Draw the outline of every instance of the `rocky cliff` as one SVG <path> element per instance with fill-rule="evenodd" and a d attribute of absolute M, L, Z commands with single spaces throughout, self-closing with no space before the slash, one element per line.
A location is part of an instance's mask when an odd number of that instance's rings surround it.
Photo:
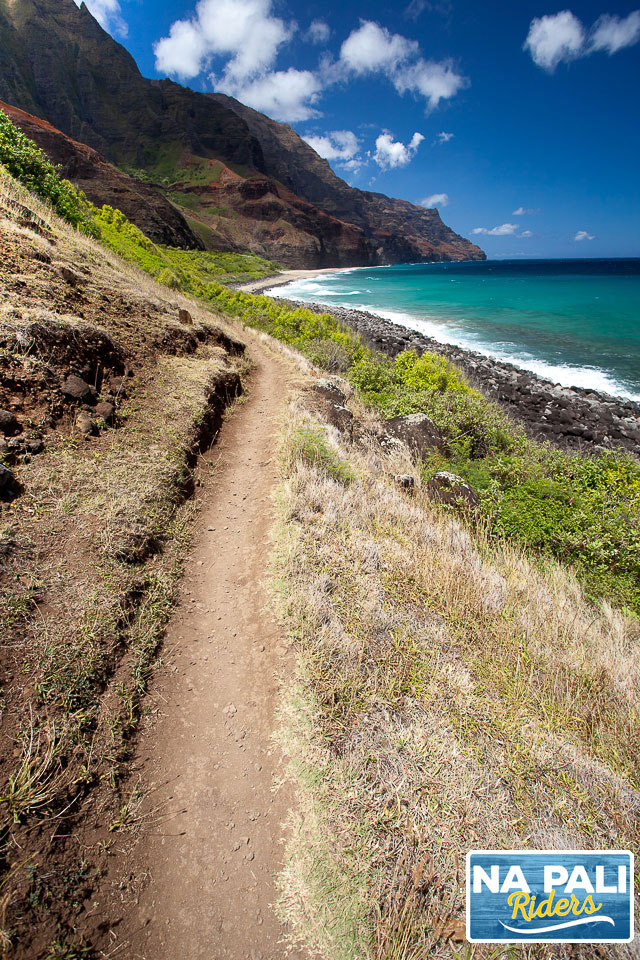
<path fill-rule="evenodd" d="M 289 126 L 275 122 L 227 96 L 199 94 L 168 80 L 150 81 L 142 77 L 132 57 L 101 28 L 84 5 L 79 9 L 72 0 L 0 0 L 0 98 L 53 125 L 78 144 L 87 145 L 146 185 L 119 187 L 153 200 L 156 214 L 171 207 L 169 235 L 176 230 L 179 217 L 185 230 L 206 246 L 225 249 L 248 249 L 288 265 L 302 267 L 371 265 L 392 262 L 485 258 L 482 250 L 444 226 L 437 211 L 349 187 Z M 66 174 L 94 198 L 97 193 L 98 168 L 94 166 L 96 176 L 83 178 L 71 168 Z M 130 196 L 128 216 L 144 230 L 150 227 Z"/>
<path fill-rule="evenodd" d="M 246 121 L 250 132 L 259 141 L 269 173 L 295 193 L 336 217 L 353 223 L 362 228 L 369 239 L 375 263 L 435 260 L 484 259 L 485 255 L 481 249 L 456 233 L 444 224 L 437 209 L 429 209 L 381 194 L 353 188 L 335 174 L 326 160 L 322 158 L 287 124 L 276 122 L 232 98 L 222 94 L 207 94 L 211 99 L 235 112 Z"/>

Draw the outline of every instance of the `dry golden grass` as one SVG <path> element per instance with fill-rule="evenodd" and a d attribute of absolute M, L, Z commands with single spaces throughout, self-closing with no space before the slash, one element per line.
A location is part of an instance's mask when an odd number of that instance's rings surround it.
<path fill-rule="evenodd" d="M 298 645 L 298 678 L 283 708 L 282 737 L 302 799 L 302 810 L 293 817 L 280 908 L 299 935 L 325 958 L 402 960 L 451 955 L 502 956 L 509 948 L 463 947 L 464 855 L 471 848 L 637 848 L 639 828 L 638 756 L 640 703 L 638 625 L 604 604 L 597 609 L 585 600 L 574 578 L 558 564 L 540 567 L 509 546 L 497 547 L 430 502 L 420 486 L 420 472 L 403 452 L 386 457 L 371 437 L 353 446 L 325 425 L 326 442 L 358 479 L 342 483 L 324 461 L 298 456 L 300 435 L 319 425 L 299 401 L 292 409 L 285 432 L 273 579 L 283 621 Z M 521 949 L 526 956 L 638 956 L 633 944 L 620 947 L 530 947 Z M 415 476 L 416 496 L 401 493 L 392 478 L 402 472 Z"/>

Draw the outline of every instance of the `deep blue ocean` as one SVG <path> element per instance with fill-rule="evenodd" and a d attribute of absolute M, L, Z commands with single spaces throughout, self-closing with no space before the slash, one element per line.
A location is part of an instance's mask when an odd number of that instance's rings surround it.
<path fill-rule="evenodd" d="M 563 385 L 575 385 L 640 400 L 640 259 L 572 260 L 514 260 L 406 265 L 346 270 L 295 282 L 272 290 L 274 295 L 366 310 L 421 332 L 441 342 L 451 343 L 508 361 Z"/>

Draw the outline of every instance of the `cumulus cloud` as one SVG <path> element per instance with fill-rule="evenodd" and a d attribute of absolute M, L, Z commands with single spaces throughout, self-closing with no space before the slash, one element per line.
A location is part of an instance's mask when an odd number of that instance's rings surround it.
<path fill-rule="evenodd" d="M 334 161 L 350 169 L 356 169 L 362 164 L 362 160 L 358 157 L 360 146 L 360 141 L 352 131 L 346 130 L 337 130 L 321 136 L 308 136 L 304 137 L 307 143 L 322 157 L 330 161 Z"/>
<path fill-rule="evenodd" d="M 225 78 L 214 82 L 214 88 L 218 91 L 234 97 L 243 103 L 277 120 L 289 122 L 300 122 L 318 116 L 318 112 L 313 106 L 317 101 L 323 88 L 316 75 L 309 71 L 301 71 L 291 68 L 285 71 L 268 72 L 254 80 L 239 82 Z"/>
<path fill-rule="evenodd" d="M 538 209 L 529 208 L 525 208 L 521 206 L 512 212 L 512 216 L 518 216 L 531 215 L 539 213 Z"/>
<path fill-rule="evenodd" d="M 436 108 L 443 99 L 449 99 L 453 97 L 462 89 L 469 85 L 469 81 L 464 77 L 456 72 L 450 61 L 442 62 L 426 61 L 421 57 L 417 62 L 400 67 L 393 77 L 393 83 L 399 93 L 410 91 L 425 98 L 430 109 Z"/>
<path fill-rule="evenodd" d="M 579 230 L 574 237 L 574 241 L 581 242 L 587 240 L 591 241 L 595 239 L 595 235 L 593 235 L 584 230 Z"/>
<path fill-rule="evenodd" d="M 385 132 L 376 139 L 376 148 L 373 158 L 380 167 L 384 169 L 406 166 L 416 154 L 420 144 L 424 140 L 424 136 L 418 132 L 414 133 L 410 143 L 406 145 L 399 141 L 394 141 L 391 133 Z"/>
<path fill-rule="evenodd" d="M 330 37 L 331 31 L 327 23 L 320 19 L 313 20 L 305 34 L 305 39 L 314 44 L 325 44 Z"/>
<path fill-rule="evenodd" d="M 314 106 L 322 90 L 322 81 L 312 71 L 291 69 L 278 71 L 273 69 L 280 49 L 294 35 L 295 27 L 272 14 L 272 0 L 198 0 L 193 17 L 173 22 L 168 37 L 162 38 L 154 47 L 157 71 L 185 79 L 196 77 L 209 67 L 214 58 L 219 57 L 226 61 L 220 74 L 210 73 L 209 78 L 215 90 L 237 98 L 246 104 L 279 120 L 294 122 L 306 120 L 318 115 Z"/>
<path fill-rule="evenodd" d="M 634 45 L 640 40 L 640 10 L 634 10 L 625 19 L 609 14 L 602 15 L 594 25 L 591 37 L 591 49 L 595 51 L 602 50 L 611 55 L 626 47 Z"/>
<path fill-rule="evenodd" d="M 385 28 L 372 21 L 362 21 L 360 27 L 352 32 L 342 45 L 340 56 L 341 63 L 358 75 L 380 71 L 391 72 L 410 57 L 418 55 L 419 47 L 418 42 L 409 40 L 398 34 L 392 34 Z"/>
<path fill-rule="evenodd" d="M 542 68 L 553 72 L 559 63 L 563 61 L 567 62 L 580 56 L 585 44 L 586 34 L 581 22 L 569 9 L 554 15 L 548 15 L 535 19 L 531 22 L 528 35 L 523 48 L 528 50 L 535 63 Z"/>
<path fill-rule="evenodd" d="M 529 238 L 533 236 L 533 235 L 532 231 L 528 230 L 524 230 L 520 235 L 521 238 Z"/>
<path fill-rule="evenodd" d="M 276 61 L 283 46 L 291 40 L 298 27 L 276 16 L 273 11 L 274 0 L 198 0 L 192 15 L 173 22 L 167 35 L 154 44 L 157 71 L 187 81 L 207 71 L 215 90 L 230 95 L 281 120 L 299 121 L 319 115 L 314 107 L 323 89 L 332 83 L 377 73 L 387 77 L 401 95 L 408 92 L 425 99 L 430 110 L 453 96 L 469 82 L 455 70 L 451 61 L 434 62 L 425 60 L 416 41 L 391 32 L 373 21 L 362 20 L 344 41 L 337 62 L 325 53 L 317 70 L 276 70 Z M 324 20 L 316 18 L 303 36 L 310 43 L 325 44 L 330 35 L 330 28 Z M 118 5 L 118 0 L 90 0 L 95 4 Z M 216 58 L 224 62 L 216 66 Z"/>
<path fill-rule="evenodd" d="M 400 94 L 409 92 L 426 100 L 429 109 L 435 109 L 443 99 L 450 99 L 469 83 L 465 77 L 457 73 L 451 61 L 427 61 L 420 54 L 419 44 L 399 34 L 393 34 L 387 29 L 372 21 L 362 20 L 359 28 L 352 32 L 342 45 L 336 74 L 362 76 L 373 73 L 381 73 L 389 79 Z"/>
<path fill-rule="evenodd" d="M 119 0 L 85 0 L 86 6 L 95 18 L 104 29 L 121 37 L 126 37 L 128 33 L 128 26 L 122 17 L 122 14 Z M 77 6 L 81 6 L 82 0 L 75 0 Z"/>
<path fill-rule="evenodd" d="M 504 236 L 515 235 L 518 229 L 518 224 L 505 223 L 490 229 L 485 227 L 478 227 L 471 230 L 472 234 L 477 235 L 481 234 L 491 236 Z"/>
<path fill-rule="evenodd" d="M 438 206 L 446 207 L 449 203 L 449 196 L 445 193 L 437 193 L 427 197 L 420 201 L 420 205 L 426 208 L 432 208 Z"/>
<path fill-rule="evenodd" d="M 224 72 L 227 79 L 245 80 L 264 72 L 273 65 L 280 46 L 292 36 L 292 28 L 271 14 L 271 0 L 198 0 L 194 16 L 189 19 L 175 21 L 171 27 L 169 36 L 162 39 L 154 46 L 157 70 L 187 79 L 199 75 L 214 55 L 229 57 Z"/>
<path fill-rule="evenodd" d="M 450 132 L 441 131 L 443 132 L 438 133 L 436 138 L 438 143 L 442 144 L 447 143 L 454 138 L 455 135 Z"/>
<path fill-rule="evenodd" d="M 640 10 L 633 11 L 625 18 L 604 13 L 588 31 L 583 24 L 571 11 L 565 10 L 553 15 L 546 15 L 532 20 L 523 49 L 527 50 L 536 64 L 549 72 L 554 72 L 559 63 L 572 61 L 589 55 L 597 51 L 603 51 L 611 55 L 626 47 L 636 44 L 640 39 Z"/>

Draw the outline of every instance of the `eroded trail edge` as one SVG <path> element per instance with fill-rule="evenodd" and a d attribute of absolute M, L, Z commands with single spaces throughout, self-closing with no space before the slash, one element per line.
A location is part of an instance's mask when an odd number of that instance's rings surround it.
<path fill-rule="evenodd" d="M 282 772 L 282 759 L 271 740 L 287 650 L 275 620 L 270 615 L 263 585 L 269 556 L 269 532 L 273 519 L 272 494 L 277 481 L 275 458 L 278 426 L 292 379 L 291 366 L 254 340 L 249 346 L 255 365 L 246 397 L 225 424 L 218 444 L 207 454 L 210 460 L 192 554 L 186 569 L 178 606 L 167 630 L 165 668 L 160 670 L 154 691 L 155 717 L 140 740 L 136 773 L 143 789 L 152 786 L 143 804 L 141 840 L 128 856 L 129 889 L 122 897 L 126 904 L 123 921 L 114 930 L 122 955 L 153 960 L 240 958 L 259 960 L 285 956 L 284 931 L 273 911 L 275 880 L 282 861 L 282 825 L 292 798 L 285 789 L 274 790 L 274 782 Z"/>

